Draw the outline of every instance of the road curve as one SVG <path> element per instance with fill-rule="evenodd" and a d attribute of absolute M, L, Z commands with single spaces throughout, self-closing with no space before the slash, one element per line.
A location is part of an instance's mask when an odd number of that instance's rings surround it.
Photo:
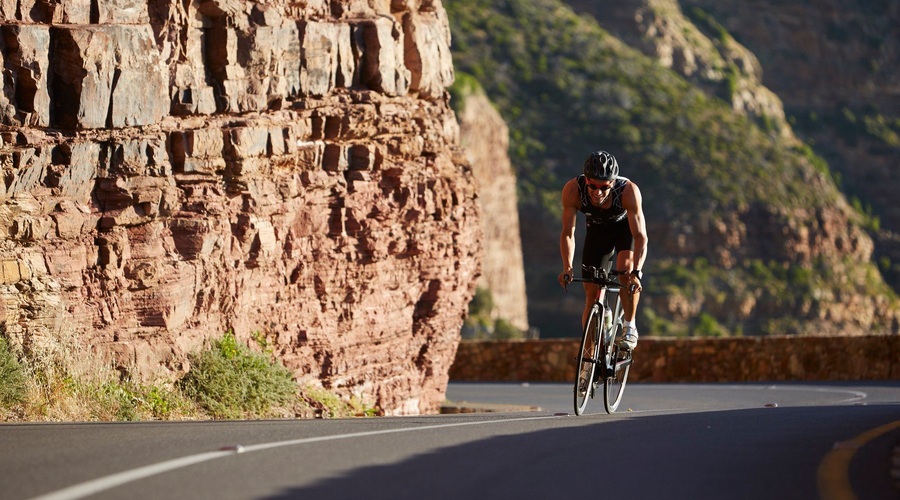
<path fill-rule="evenodd" d="M 619 413 L 607 416 L 597 400 L 581 418 L 571 415 L 571 387 L 561 384 L 451 384 L 447 395 L 452 401 L 541 407 L 538 411 L 363 419 L 288 421 L 0 424 L 0 499 L 151 498 L 283 499 L 294 498 L 553 498 L 568 496 L 687 499 L 720 498 L 841 498 L 848 493 L 864 499 L 897 499 L 900 495 L 890 476 L 890 455 L 900 441 L 900 382 L 843 384 L 629 385 Z"/>

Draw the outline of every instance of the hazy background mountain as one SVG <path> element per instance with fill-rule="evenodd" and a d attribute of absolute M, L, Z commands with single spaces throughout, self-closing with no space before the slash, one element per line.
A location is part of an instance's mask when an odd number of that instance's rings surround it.
<path fill-rule="evenodd" d="M 564 182 L 580 172 L 582 161 L 591 150 L 606 149 L 617 155 L 624 175 L 637 182 L 643 191 L 650 239 L 646 286 L 639 323 L 643 332 L 656 335 L 799 334 L 898 333 L 897 294 L 885 283 L 884 275 L 892 276 L 900 259 L 884 250 L 873 258 L 874 247 L 889 248 L 892 233 L 883 227 L 891 203 L 850 189 L 846 173 L 831 165 L 838 145 L 821 132 L 829 129 L 879 152 L 885 181 L 898 166 L 897 113 L 870 103 L 867 114 L 825 98 L 819 108 L 782 107 L 781 90 L 761 78 L 767 65 L 730 30 L 740 19 L 721 21 L 698 2 L 684 6 L 674 1 L 573 2 L 574 8 L 558 0 L 452 0 L 445 2 L 451 24 L 458 88 L 480 83 L 509 126 L 509 156 L 516 171 L 530 324 L 545 337 L 573 336 L 582 302 L 580 291 L 564 294 L 554 280 L 559 270 L 559 192 Z M 795 9 L 758 1 L 761 17 L 785 23 L 815 6 L 805 2 Z M 841 16 L 832 16 L 830 32 L 850 34 L 852 26 L 840 27 Z M 859 12 L 846 18 L 858 23 L 885 13 Z M 897 45 L 896 36 L 884 45 Z"/>

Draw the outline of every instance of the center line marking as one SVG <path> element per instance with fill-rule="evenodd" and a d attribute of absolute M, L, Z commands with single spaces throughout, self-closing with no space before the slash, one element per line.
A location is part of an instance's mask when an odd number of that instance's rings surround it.
<path fill-rule="evenodd" d="M 852 488 L 849 475 L 849 470 L 851 461 L 858 450 L 876 438 L 900 428 L 900 420 L 898 420 L 867 431 L 849 440 L 836 443 L 833 448 L 820 463 L 817 472 L 817 485 L 820 498 L 824 500 L 850 500 L 858 498 Z"/>

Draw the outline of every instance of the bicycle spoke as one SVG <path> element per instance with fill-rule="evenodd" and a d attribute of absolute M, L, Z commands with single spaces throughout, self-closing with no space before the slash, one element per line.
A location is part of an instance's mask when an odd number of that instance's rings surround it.
<path fill-rule="evenodd" d="M 599 306 L 595 305 L 590 312 L 582 337 L 582 341 L 577 356 L 575 381 L 573 389 L 574 393 L 574 403 L 576 415 L 581 415 L 586 407 L 588 399 L 592 398 L 594 393 L 593 388 L 594 373 L 597 368 L 596 354 L 599 313 Z"/>
<path fill-rule="evenodd" d="M 619 318 L 613 326 L 614 334 L 610 335 L 607 352 L 609 365 L 613 367 L 612 371 L 604 381 L 604 405 L 607 412 L 611 414 L 616 411 L 621 401 L 631 364 L 631 352 L 620 351 L 616 340 L 621 336 L 622 330 L 621 320 Z"/>

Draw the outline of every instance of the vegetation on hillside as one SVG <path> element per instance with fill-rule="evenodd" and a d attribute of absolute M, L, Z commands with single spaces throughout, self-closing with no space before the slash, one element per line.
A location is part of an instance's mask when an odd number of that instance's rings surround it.
<path fill-rule="evenodd" d="M 89 372 L 78 371 L 74 363 L 93 355 L 71 337 L 47 341 L 44 346 L 17 353 L 0 331 L 0 421 L 108 421 L 259 418 L 328 417 L 365 416 L 376 415 L 378 411 L 355 399 L 346 400 L 323 388 L 297 386 L 286 369 L 275 361 L 262 344 L 260 353 L 239 342 L 230 331 L 205 349 L 192 356 L 192 367 L 184 377 L 175 383 L 142 383 L 121 377 L 117 370 L 98 359 L 89 364 L 102 369 Z M 259 344 L 262 335 L 255 335 Z"/>
<path fill-rule="evenodd" d="M 451 0 L 446 2 L 453 30 L 453 51 L 457 70 L 476 77 L 511 126 L 511 160 L 519 169 L 523 204 L 540 204 L 547 211 L 558 211 L 558 187 L 576 172 L 587 153 L 601 146 L 621 156 L 627 174 L 666 194 L 671 207 L 691 214 L 720 205 L 739 206 L 758 201 L 798 206 L 821 206 L 835 201 L 838 191 L 811 192 L 802 173 L 810 166 L 807 158 L 778 143 L 720 101 L 693 88 L 680 77 L 618 41 L 589 18 L 578 17 L 557 0 Z"/>
<path fill-rule="evenodd" d="M 475 294 L 469 305 L 468 314 L 462 327 L 461 335 L 463 339 L 520 339 L 525 338 L 527 334 L 510 323 L 507 319 L 500 317 L 495 317 L 495 307 L 491 291 L 483 287 L 477 287 Z"/>
<path fill-rule="evenodd" d="M 570 336 L 570 331 L 555 331 L 558 324 L 567 324 L 570 311 L 557 306 L 560 291 L 554 287 L 558 264 L 557 250 L 559 191 L 566 180 L 579 173 L 584 157 L 594 149 L 608 149 L 618 157 L 623 174 L 641 185 L 649 222 L 689 237 L 694 229 L 715 224 L 723 213 L 743 212 L 760 204 L 777 213 L 809 213 L 836 205 L 841 197 L 826 163 L 807 147 L 789 143 L 733 112 L 724 101 L 701 92 L 678 75 L 607 34 L 590 16 L 578 16 L 559 0 L 445 0 L 452 29 L 454 64 L 462 86 L 472 77 L 480 83 L 510 126 L 510 156 L 518 175 L 522 220 L 533 220 L 543 231 L 527 230 L 542 240 L 524 242 L 530 321 L 546 336 Z M 709 255 L 664 255 L 654 245 L 648 265 L 653 287 L 647 297 L 666 293 L 715 304 L 715 298 L 749 288 L 755 281 L 745 267 L 769 269 L 762 294 L 791 294 L 773 301 L 772 317 L 758 318 L 749 325 L 707 308 L 682 321 L 654 308 L 654 300 L 645 301 L 644 320 L 653 323 L 652 334 L 790 333 L 802 330 L 779 319 L 795 317 L 794 305 L 825 300 L 847 284 L 846 277 L 830 277 L 825 263 L 795 271 L 816 278 L 816 286 L 792 288 L 790 275 L 775 270 L 798 268 L 795 262 L 748 258 L 742 266 L 722 272 L 721 279 L 702 281 L 693 295 L 680 287 L 674 275 L 690 270 L 692 258 L 703 257 L 713 260 L 715 248 L 708 248 Z M 850 284 L 854 293 L 877 294 L 884 288 L 877 282 L 863 279 Z M 863 264 L 860 272 L 879 274 L 872 264 Z"/>

